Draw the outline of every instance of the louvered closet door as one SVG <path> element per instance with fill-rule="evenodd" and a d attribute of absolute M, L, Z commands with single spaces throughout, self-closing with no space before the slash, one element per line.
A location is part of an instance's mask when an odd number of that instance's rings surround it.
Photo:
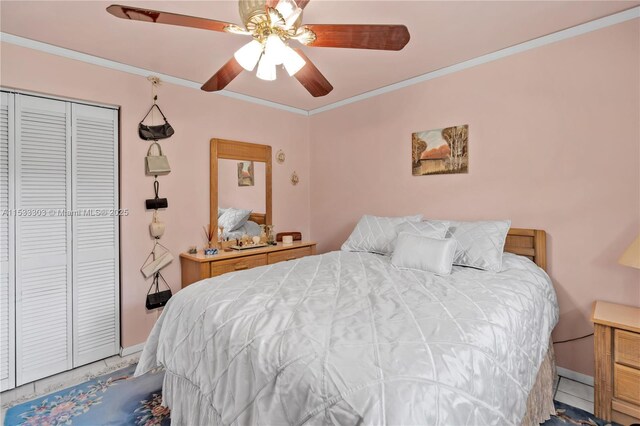
<path fill-rule="evenodd" d="M 9 160 L 13 153 L 13 114 L 13 95 L 1 91 L 0 106 L 0 391 L 15 387 L 15 316 L 14 309 L 15 301 L 14 297 L 15 293 L 13 264 L 14 236 L 14 218 L 9 209 L 14 208 L 13 199 L 14 194 L 11 189 L 13 184 L 13 161 Z"/>
<path fill-rule="evenodd" d="M 118 216 L 114 214 L 118 207 L 117 130 L 117 110 L 74 104 L 72 108 L 73 136 L 73 207 L 79 214 L 72 219 L 74 240 L 73 245 L 74 270 L 73 291 L 74 297 L 73 314 L 74 367 L 116 354 L 119 350 L 119 311 Z M 82 212 L 92 212 L 88 216 Z"/>
<path fill-rule="evenodd" d="M 71 221 L 64 215 L 54 215 L 55 211 L 71 210 L 70 178 L 71 174 L 71 105 L 66 102 L 15 94 L 16 132 L 16 208 L 19 214 L 16 218 L 16 376 L 17 386 L 67 369 L 72 368 L 71 319 Z"/>

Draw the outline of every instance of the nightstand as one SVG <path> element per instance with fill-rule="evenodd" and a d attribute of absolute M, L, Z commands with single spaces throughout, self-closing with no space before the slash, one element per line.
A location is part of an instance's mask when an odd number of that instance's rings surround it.
<path fill-rule="evenodd" d="M 592 316 L 595 332 L 594 344 L 595 356 L 595 398 L 594 407 L 596 416 L 608 421 L 613 421 L 626 425 L 634 423 L 640 423 L 640 308 L 600 301 L 594 303 Z"/>

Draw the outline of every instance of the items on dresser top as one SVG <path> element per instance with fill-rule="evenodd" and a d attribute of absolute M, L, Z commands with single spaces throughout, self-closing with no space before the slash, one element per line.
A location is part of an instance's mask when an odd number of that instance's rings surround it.
<path fill-rule="evenodd" d="M 276 234 L 276 241 L 279 242 L 284 241 L 284 237 L 286 236 L 290 236 L 292 237 L 292 241 L 301 241 L 302 239 L 302 234 L 301 232 L 293 231 L 290 231 L 286 232 L 280 232 Z"/>
<path fill-rule="evenodd" d="M 281 243 L 271 246 L 240 251 L 222 252 L 212 256 L 206 256 L 201 253 L 195 254 L 181 253 L 180 258 L 181 262 L 182 284 L 183 288 L 195 282 L 229 272 L 237 271 L 300 258 L 305 256 L 314 255 L 316 251 L 316 243 L 312 241 L 299 241 L 286 246 Z"/>
<path fill-rule="evenodd" d="M 629 306 L 600 301 L 595 301 L 591 318 L 594 325 L 595 376 L 594 388 L 595 388 L 594 414 L 603 419 L 627 425 L 634 423 L 640 423 L 640 307 Z"/>

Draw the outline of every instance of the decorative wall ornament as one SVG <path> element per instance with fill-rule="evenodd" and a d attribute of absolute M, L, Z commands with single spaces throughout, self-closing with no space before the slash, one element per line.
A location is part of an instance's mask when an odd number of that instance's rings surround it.
<path fill-rule="evenodd" d="M 290 178 L 292 185 L 296 186 L 299 182 L 299 178 L 296 172 L 297 171 L 294 171 L 291 176 Z"/>
<path fill-rule="evenodd" d="M 435 174 L 449 174 L 468 173 L 469 162 L 468 147 L 468 124 L 440 129 L 412 133 L 412 172 L 414 176 L 430 175 Z"/>
<path fill-rule="evenodd" d="M 280 149 L 280 150 L 277 151 L 276 155 L 276 159 L 277 163 L 282 164 L 285 162 L 286 157 L 284 151 Z"/>
<path fill-rule="evenodd" d="M 254 161 L 243 161 L 238 163 L 238 186 L 254 186 Z"/>

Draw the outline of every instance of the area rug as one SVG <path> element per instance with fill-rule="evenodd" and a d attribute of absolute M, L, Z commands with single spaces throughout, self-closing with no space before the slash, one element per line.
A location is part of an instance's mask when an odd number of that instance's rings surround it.
<path fill-rule="evenodd" d="M 88 426 L 111 425 L 165 426 L 170 425 L 170 414 L 168 409 L 161 406 L 163 371 L 158 371 L 134 378 L 135 364 L 73 387 L 67 388 L 45 396 L 15 406 L 6 411 L 5 426 L 27 425 L 32 426 L 82 425 Z M 545 422 L 544 426 L 586 425 L 595 426 L 617 425 L 599 419 L 583 410 L 555 401 L 557 415 Z"/>

